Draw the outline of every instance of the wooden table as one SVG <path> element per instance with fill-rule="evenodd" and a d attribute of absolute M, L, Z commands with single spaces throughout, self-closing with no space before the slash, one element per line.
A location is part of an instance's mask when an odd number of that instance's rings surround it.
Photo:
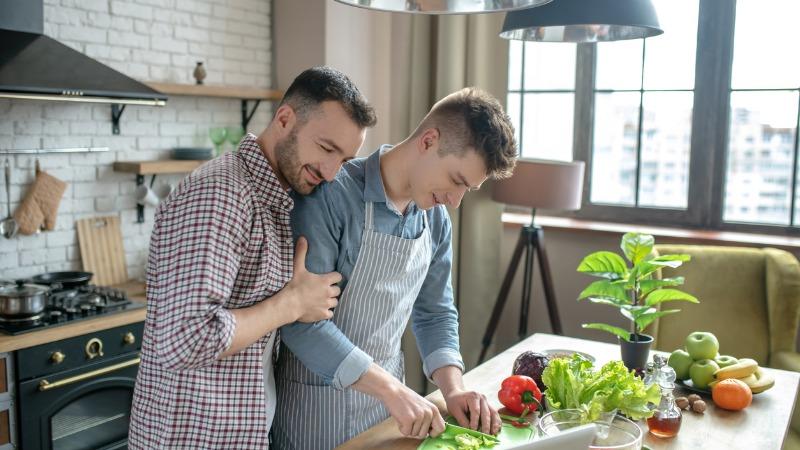
<path fill-rule="evenodd" d="M 731 412 L 716 408 L 710 398 L 705 398 L 708 408 L 703 415 L 685 411 L 680 432 L 674 439 L 660 439 L 647 433 L 647 425 L 642 420 L 639 424 L 645 434 L 645 444 L 653 449 L 708 449 L 712 448 L 739 449 L 780 449 L 786 436 L 800 381 L 800 374 L 781 370 L 767 369 L 776 379 L 775 387 L 754 397 L 752 405 L 741 412 Z M 545 334 L 535 334 L 465 374 L 465 383 L 467 387 L 483 393 L 499 408 L 496 394 L 503 377 L 510 374 L 514 359 L 525 350 L 565 349 L 578 350 L 596 357 L 596 365 L 601 365 L 607 361 L 620 358 L 619 347 L 615 345 L 585 340 Z M 338 447 L 339 450 L 383 449 L 414 450 L 421 441 L 402 437 L 393 419 L 389 418 Z M 444 402 L 441 393 L 437 391 L 426 397 L 444 411 Z M 675 395 L 683 395 L 678 390 Z"/>

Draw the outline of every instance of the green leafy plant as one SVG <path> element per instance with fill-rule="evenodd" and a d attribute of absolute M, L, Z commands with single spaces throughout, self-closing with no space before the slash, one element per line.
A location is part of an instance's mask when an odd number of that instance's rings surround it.
<path fill-rule="evenodd" d="M 596 371 L 591 362 L 576 354 L 571 359 L 559 358 L 552 360 L 541 376 L 548 387 L 545 393 L 548 407 L 558 410 L 563 409 L 579 409 L 582 424 L 598 420 L 603 412 L 618 411 L 634 420 L 638 420 L 652 416 L 653 412 L 648 406 L 649 403 L 659 403 L 661 392 L 657 383 L 646 386 L 642 380 L 624 366 L 621 361 L 610 361 Z"/>
<path fill-rule="evenodd" d="M 660 268 L 676 268 L 690 260 L 690 256 L 685 254 L 662 255 L 654 258 L 652 252 L 655 239 L 651 235 L 636 233 L 626 233 L 621 240 L 621 248 L 630 265 L 618 254 L 607 251 L 599 251 L 586 256 L 578 266 L 577 271 L 602 278 L 586 287 L 580 294 L 578 300 L 587 299 L 592 302 L 617 307 L 622 315 L 631 321 L 630 331 L 611 325 L 600 323 L 582 324 L 583 328 L 598 329 L 614 334 L 627 341 L 636 340 L 648 325 L 660 317 L 679 312 L 678 308 L 658 311 L 657 305 L 669 301 L 686 301 L 699 304 L 698 298 L 672 287 L 684 284 L 684 277 L 654 279 L 654 275 Z"/>

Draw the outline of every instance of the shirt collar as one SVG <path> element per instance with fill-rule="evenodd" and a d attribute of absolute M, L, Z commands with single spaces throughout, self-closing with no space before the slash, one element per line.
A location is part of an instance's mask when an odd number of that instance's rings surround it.
<path fill-rule="evenodd" d="M 255 134 L 247 133 L 239 145 L 238 153 L 250 175 L 254 188 L 268 205 L 275 206 L 290 210 L 294 207 L 294 202 L 289 195 L 289 190 L 283 188 L 278 178 L 258 143 Z"/>
<path fill-rule="evenodd" d="M 391 149 L 393 145 L 383 145 L 376 151 L 367 157 L 365 164 L 365 180 L 364 195 L 365 201 L 372 202 L 387 202 L 386 194 L 382 179 L 380 168 L 380 157 L 382 153 Z"/>

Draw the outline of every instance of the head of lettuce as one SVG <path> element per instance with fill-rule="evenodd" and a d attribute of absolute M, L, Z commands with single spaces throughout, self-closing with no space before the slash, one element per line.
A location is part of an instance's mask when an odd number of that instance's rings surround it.
<path fill-rule="evenodd" d="M 658 404 L 661 394 L 659 386 L 655 384 L 647 386 L 619 361 L 608 362 L 598 370 L 593 367 L 592 363 L 576 353 L 571 359 L 559 358 L 553 359 L 543 373 L 542 378 L 546 388 L 545 397 L 550 410 L 572 409 L 581 410 L 581 423 L 597 421 L 602 413 L 616 410 L 634 421 L 650 417 L 653 413 L 647 403 Z"/>

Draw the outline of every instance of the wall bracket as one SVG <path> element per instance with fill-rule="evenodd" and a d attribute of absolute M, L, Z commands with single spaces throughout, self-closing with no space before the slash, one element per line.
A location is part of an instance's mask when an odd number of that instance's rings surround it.
<path fill-rule="evenodd" d="M 112 104 L 111 107 L 112 128 L 112 132 L 115 136 L 120 134 L 120 128 L 119 123 L 121 116 L 125 109 L 126 105 Z"/>
<path fill-rule="evenodd" d="M 261 101 L 260 99 L 254 99 L 255 103 L 251 111 L 248 114 L 248 106 L 249 100 L 245 99 L 241 99 L 241 104 L 242 129 L 247 131 L 247 126 L 255 113 Z"/>

